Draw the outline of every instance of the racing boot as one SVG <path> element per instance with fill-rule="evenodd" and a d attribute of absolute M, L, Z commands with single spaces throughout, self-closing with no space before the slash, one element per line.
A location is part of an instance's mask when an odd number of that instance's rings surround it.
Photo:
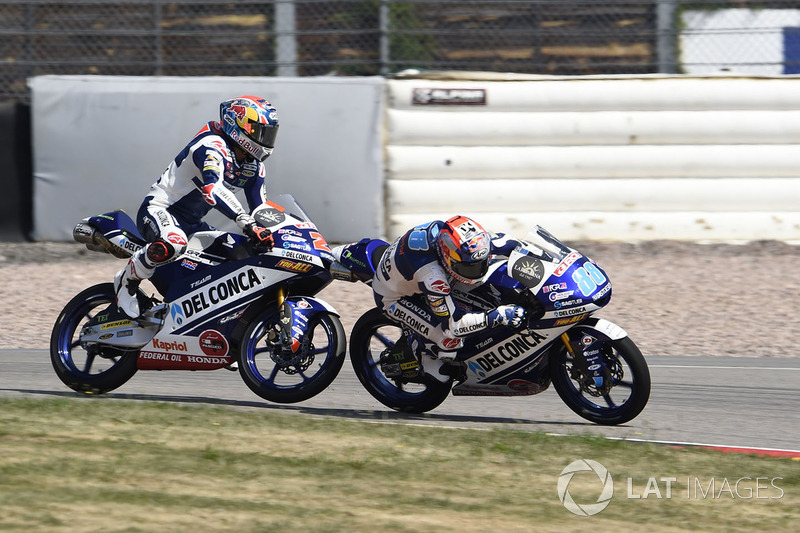
<path fill-rule="evenodd" d="M 423 369 L 426 374 L 443 383 L 447 382 L 450 378 L 450 376 L 444 373 L 446 369 L 445 361 L 439 358 L 434 357 L 425 351 L 421 357 Z"/>
<path fill-rule="evenodd" d="M 458 360 L 458 351 L 448 351 L 440 350 L 438 353 L 438 358 L 446 361 L 453 362 Z"/>
<path fill-rule="evenodd" d="M 137 318 L 141 313 L 139 301 L 137 296 L 139 287 L 141 280 L 149 278 L 153 274 L 154 267 L 148 267 L 143 260 L 145 253 L 146 247 L 136 252 L 131 258 L 126 266 L 116 274 L 114 281 L 114 289 L 117 307 L 126 315 L 131 318 Z"/>
<path fill-rule="evenodd" d="M 381 371 L 390 379 L 400 378 L 407 379 L 413 379 L 418 377 L 421 371 L 419 363 L 414 355 L 414 351 L 409 341 L 409 338 L 404 334 L 396 343 L 394 347 L 388 348 L 381 353 L 380 362 Z"/>

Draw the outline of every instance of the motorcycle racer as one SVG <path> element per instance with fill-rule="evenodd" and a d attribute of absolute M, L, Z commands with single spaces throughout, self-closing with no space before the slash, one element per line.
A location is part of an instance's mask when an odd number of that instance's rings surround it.
<path fill-rule="evenodd" d="M 458 283 L 470 286 L 484 283 L 492 256 L 507 256 L 521 243 L 502 234 L 490 235 L 479 223 L 465 216 L 455 216 L 445 221 L 435 221 L 412 228 L 394 242 L 383 254 L 372 281 L 373 294 L 377 305 L 390 317 L 406 325 L 436 345 L 431 354 L 425 352 L 427 368 L 440 367 L 445 360 L 457 360 L 457 350 L 463 346 L 462 337 L 485 329 L 502 325 L 516 327 L 521 326 L 524 316 L 524 308 L 513 305 L 502 305 L 490 311 L 467 312 L 456 304 L 450 293 L 453 285 Z M 408 356 L 408 350 L 403 345 L 398 347 Z"/>
<path fill-rule="evenodd" d="M 263 98 L 255 96 L 242 96 L 220 103 L 220 120 L 208 122 L 178 154 L 155 183 L 150 188 L 137 213 L 137 227 L 148 243 L 133 255 L 125 267 L 116 274 L 114 284 L 117 307 L 130 318 L 137 318 L 141 312 L 136 294 L 140 282 L 151 277 L 156 267 L 176 260 L 185 252 L 188 242 L 188 236 L 198 231 L 214 229 L 202 220 L 213 207 L 235 222 L 244 233 L 265 246 L 271 246 L 272 238 L 267 229 L 258 226 L 249 212 L 265 201 L 264 179 L 266 174 L 264 162 L 272 153 L 279 126 L 276 108 Z M 234 192 L 243 190 L 250 211 L 245 211 Z"/>

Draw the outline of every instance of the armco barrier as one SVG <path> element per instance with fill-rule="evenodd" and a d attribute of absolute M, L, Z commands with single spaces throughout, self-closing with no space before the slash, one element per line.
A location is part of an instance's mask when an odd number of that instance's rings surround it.
<path fill-rule="evenodd" d="M 459 79 L 428 73 L 415 78 L 388 81 L 386 162 L 387 234 L 392 237 L 417 224 L 459 213 L 472 216 L 491 228 L 522 235 L 536 222 L 565 239 L 623 240 L 672 239 L 722 241 L 769 239 L 800 241 L 800 77 L 746 78 L 731 76 L 690 77 L 594 78 L 510 77 L 457 75 Z"/>

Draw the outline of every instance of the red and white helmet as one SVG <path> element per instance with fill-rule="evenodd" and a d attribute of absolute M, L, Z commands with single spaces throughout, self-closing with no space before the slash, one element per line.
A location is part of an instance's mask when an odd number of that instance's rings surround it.
<path fill-rule="evenodd" d="M 220 117 L 222 128 L 226 135 L 246 152 L 259 161 L 263 161 L 272 154 L 279 126 L 276 109 L 267 100 L 256 96 L 243 96 L 220 103 Z"/>
<path fill-rule="evenodd" d="M 437 236 L 437 247 L 443 267 L 456 280 L 465 284 L 474 284 L 486 275 L 488 269 L 491 241 L 489 233 L 479 224 L 470 218 L 462 216 L 456 216 L 447 220 Z"/>

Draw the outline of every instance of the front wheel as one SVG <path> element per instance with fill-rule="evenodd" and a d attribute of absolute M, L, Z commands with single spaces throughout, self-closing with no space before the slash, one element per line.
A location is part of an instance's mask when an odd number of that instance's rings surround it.
<path fill-rule="evenodd" d="M 551 354 L 550 366 L 552 382 L 556 391 L 567 406 L 583 418 L 602 425 L 617 425 L 630 421 L 640 414 L 648 402 L 651 384 L 650 374 L 645 360 L 641 352 L 631 339 L 626 337 L 616 340 L 606 341 L 601 347 L 602 359 L 610 377 L 599 387 L 584 378 L 576 366 L 574 360 L 563 345 Z"/>
<path fill-rule="evenodd" d="M 304 401 L 320 393 L 332 383 L 343 366 L 346 349 L 346 340 L 343 327 L 337 316 L 329 313 L 321 313 L 309 319 L 308 329 L 299 348 L 295 352 L 280 342 L 276 333 L 278 329 L 278 315 L 273 311 L 263 311 L 249 324 L 240 341 L 239 368 L 242 379 L 253 392 L 266 400 L 278 403 L 294 403 Z"/>
<path fill-rule="evenodd" d="M 118 388 L 130 379 L 137 371 L 137 351 L 124 351 L 108 346 L 93 344 L 82 345 L 80 338 L 82 328 L 98 314 L 104 311 L 115 302 L 113 283 L 105 283 L 89 287 L 74 297 L 64 308 L 58 317 L 52 331 L 50 343 L 51 362 L 57 375 L 62 382 L 73 390 L 86 394 L 101 394 Z"/>
<path fill-rule="evenodd" d="M 421 380 L 410 381 L 402 378 L 387 378 L 381 369 L 380 358 L 385 349 L 393 347 L 402 335 L 402 328 L 383 313 L 380 309 L 374 308 L 360 317 L 353 328 L 350 345 L 350 359 L 357 377 L 367 391 L 381 403 L 397 411 L 409 413 L 422 413 L 434 409 L 445 400 L 451 390 L 451 382 L 443 383 L 430 376 L 424 374 Z"/>

